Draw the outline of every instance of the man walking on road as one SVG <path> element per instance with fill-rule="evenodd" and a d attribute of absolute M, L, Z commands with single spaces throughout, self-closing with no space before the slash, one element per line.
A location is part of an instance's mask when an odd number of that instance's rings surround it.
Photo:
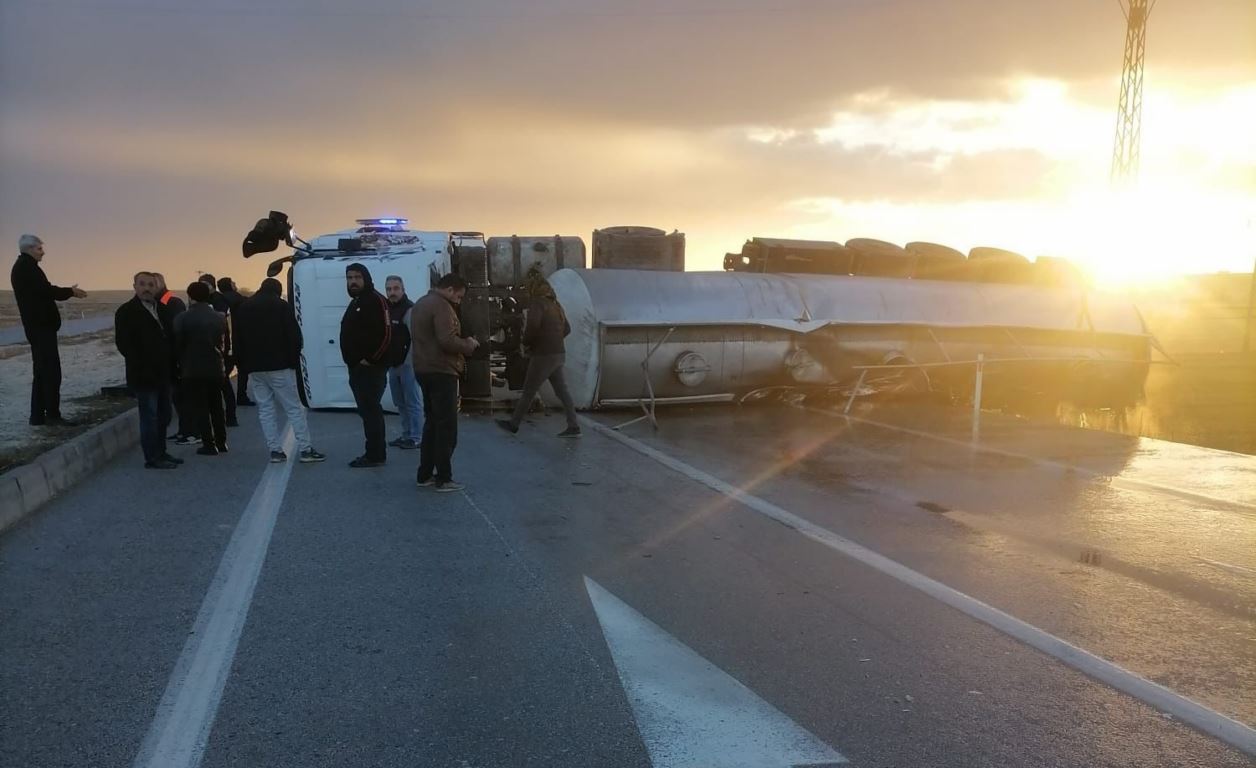
<path fill-rule="evenodd" d="M 282 297 L 282 286 L 278 280 L 268 277 L 261 284 L 257 292 L 233 310 L 237 361 L 241 377 L 248 377 L 248 394 L 257 407 L 259 421 L 269 449 L 271 463 L 283 463 L 288 458 L 283 449 L 275 401 L 283 410 L 294 432 L 301 463 L 322 462 L 326 457 L 312 447 L 306 414 L 297 390 L 299 358 L 303 343 L 302 334 L 291 307 Z"/>
<path fill-rule="evenodd" d="M 563 370 L 565 359 L 564 339 L 570 332 L 570 326 L 551 286 L 534 266 L 527 274 L 526 287 L 531 298 L 522 343 L 530 353 L 523 391 L 509 420 L 498 420 L 497 424 L 510 433 L 516 433 L 535 397 L 544 383 L 548 380 L 563 406 L 568 427 L 557 436 L 565 438 L 578 438 L 582 434 L 578 423 L 572 398 L 566 385 Z"/>
<path fill-rule="evenodd" d="M 402 430 L 401 436 L 388 444 L 406 450 L 419 448 L 423 430 L 423 417 L 421 396 L 413 364 L 413 347 L 402 363 L 388 370 L 389 388 L 394 403 L 398 408 Z M 401 277 L 393 275 L 386 278 L 385 288 L 388 301 L 393 334 L 403 333 L 409 339 L 410 312 L 414 304 L 405 293 L 404 283 Z"/>
<path fill-rule="evenodd" d="M 203 282 L 197 282 L 188 286 L 188 295 L 192 305 L 174 321 L 176 348 L 182 386 L 186 395 L 184 405 L 203 440 L 197 454 L 214 456 L 227 452 L 226 428 L 220 389 L 224 374 L 224 348 L 227 331 L 226 320 L 209 305 L 210 290 Z"/>
<path fill-rule="evenodd" d="M 135 296 L 115 312 L 115 344 L 125 360 L 126 383 L 136 396 L 140 426 L 140 439 L 147 469 L 172 469 L 183 462 L 169 455 L 166 449 L 165 433 L 171 418 L 171 384 L 173 369 L 173 328 L 168 309 L 156 300 L 157 281 L 150 272 L 138 272 L 133 279 Z"/>
<path fill-rule="evenodd" d="M 76 285 L 66 288 L 51 284 L 40 265 L 45 253 L 44 241 L 33 235 L 22 235 L 19 239 L 19 255 L 11 271 L 11 282 L 26 338 L 30 344 L 33 372 L 29 424 L 36 426 L 74 426 L 60 413 L 60 386 L 62 377 L 57 337 L 62 321 L 55 302 L 84 297 L 88 295 Z"/>
<path fill-rule="evenodd" d="M 387 366 L 383 361 L 389 347 L 391 335 L 391 323 L 387 300 L 376 290 L 367 268 L 358 262 L 346 267 L 346 287 L 351 300 L 341 320 L 340 345 L 342 357 L 349 370 L 349 381 L 364 428 L 365 438 L 365 453 L 349 463 L 355 468 L 382 466 L 386 461 L 385 427 L 381 399 L 387 383 Z"/>
<path fill-rule="evenodd" d="M 420 487 L 433 486 L 439 492 L 459 491 L 464 487 L 452 479 L 452 456 L 457 444 L 459 379 L 465 369 L 465 355 L 473 354 L 480 344 L 473 338 L 462 338 L 460 324 L 456 309 L 466 292 L 467 282 L 458 274 L 448 274 L 439 279 L 436 287 L 418 301 L 412 311 L 413 364 L 423 397 L 425 419 L 416 480 Z"/>

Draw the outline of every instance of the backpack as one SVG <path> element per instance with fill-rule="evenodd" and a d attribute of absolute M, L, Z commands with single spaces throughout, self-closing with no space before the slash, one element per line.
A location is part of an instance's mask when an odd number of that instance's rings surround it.
<path fill-rule="evenodd" d="M 411 334 L 404 317 L 401 321 L 391 321 L 391 330 L 386 351 L 383 356 L 382 362 L 389 368 L 396 367 L 408 362 L 411 343 Z"/>

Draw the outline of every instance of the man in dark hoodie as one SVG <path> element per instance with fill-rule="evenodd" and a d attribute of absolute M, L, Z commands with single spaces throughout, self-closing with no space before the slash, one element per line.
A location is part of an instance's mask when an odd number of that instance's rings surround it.
<path fill-rule="evenodd" d="M 340 347 L 342 357 L 349 370 L 349 382 L 364 426 L 365 453 L 348 464 L 354 468 L 382 466 L 386 460 L 385 426 L 381 400 L 387 384 L 387 367 L 384 361 L 391 339 L 391 321 L 387 301 L 375 288 L 369 270 L 359 262 L 346 267 L 346 287 L 351 300 L 341 320 Z"/>
<path fill-rule="evenodd" d="M 293 429 L 301 463 L 322 462 L 326 457 L 312 447 L 306 414 L 297 390 L 298 369 L 303 340 L 293 309 L 282 297 L 282 287 L 278 280 L 268 277 L 261 284 L 257 292 L 232 311 L 232 319 L 236 332 L 236 353 L 241 376 L 249 376 L 249 394 L 257 405 L 259 421 L 270 451 L 270 463 L 282 463 L 288 459 L 281 442 L 282 436 L 277 417 L 276 402 L 284 412 Z"/>
<path fill-rule="evenodd" d="M 397 366 L 388 369 L 389 388 L 393 401 L 399 412 L 402 433 L 400 437 L 388 444 L 406 450 L 419 448 L 423 429 L 423 416 L 420 390 L 413 367 L 411 354 Z M 403 333 L 409 336 L 410 311 L 414 304 L 406 295 L 404 283 L 401 276 L 391 275 L 386 278 L 385 293 L 388 300 L 393 333 Z"/>
<path fill-rule="evenodd" d="M 452 456 L 457 444 L 459 378 L 465 370 L 465 356 L 473 354 L 480 344 L 475 338 L 463 338 L 457 310 L 467 290 L 466 280 L 457 274 L 447 274 L 411 309 L 412 360 L 423 396 L 425 421 L 416 480 L 419 487 L 434 486 L 437 492 L 454 492 L 462 490 L 463 486 L 452 479 Z"/>
<path fill-rule="evenodd" d="M 224 373 L 224 349 L 226 333 L 226 320 L 210 305 L 210 290 L 204 282 L 190 284 L 187 291 L 191 304 L 190 308 L 174 320 L 176 347 L 182 385 L 185 395 L 184 406 L 202 438 L 202 444 L 196 453 L 215 456 L 227 452 L 226 429 L 220 388 Z"/>

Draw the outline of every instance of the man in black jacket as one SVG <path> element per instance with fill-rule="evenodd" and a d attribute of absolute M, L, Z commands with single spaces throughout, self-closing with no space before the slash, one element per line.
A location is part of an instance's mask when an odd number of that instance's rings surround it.
<path fill-rule="evenodd" d="M 33 235 L 22 235 L 19 239 L 19 255 L 11 271 L 11 282 L 25 335 L 30 345 L 33 368 L 30 419 L 30 425 L 73 426 L 61 416 L 60 407 L 61 368 L 57 340 L 57 333 L 62 324 L 56 302 L 76 298 L 84 298 L 87 294 L 76 285 L 66 288 L 51 284 L 40 266 L 45 252 L 43 240 Z"/>
<path fill-rule="evenodd" d="M 281 296 L 282 288 L 278 280 L 268 277 L 262 283 L 257 292 L 232 311 L 232 321 L 236 331 L 236 354 L 241 378 L 248 376 L 248 393 L 258 408 L 258 417 L 269 449 L 271 463 L 282 463 L 288 458 L 283 449 L 276 408 L 278 402 L 293 429 L 301 463 L 322 462 L 326 457 L 312 447 L 306 414 L 297 390 L 298 369 L 303 341 L 301 331 L 291 307 Z"/>
<path fill-rule="evenodd" d="M 165 447 L 165 431 L 171 419 L 171 384 L 173 369 L 173 328 L 168 309 L 156 300 L 156 281 L 150 272 L 138 272 L 133 279 L 135 297 L 123 305 L 115 312 L 115 344 L 125 360 L 126 381 L 137 399 L 140 424 L 140 436 L 146 467 L 154 469 L 172 469 L 182 462 L 168 454 Z"/>
<path fill-rule="evenodd" d="M 237 335 L 235 313 L 247 298 L 240 293 L 233 279 L 229 277 L 218 278 L 217 287 L 220 295 L 224 298 L 227 305 L 230 324 L 231 337 L 234 341 Z M 236 397 L 237 406 L 253 406 L 254 402 L 250 400 L 247 394 L 248 374 L 238 367 L 238 352 L 233 344 L 232 353 L 232 360 L 237 370 Z M 231 373 L 230 367 L 227 372 L 228 377 Z"/>
<path fill-rule="evenodd" d="M 174 321 L 175 343 L 181 383 L 185 393 L 184 406 L 203 440 L 197 454 L 214 456 L 227 452 L 226 433 L 221 386 L 224 376 L 224 347 L 227 330 L 226 319 L 209 304 L 210 290 L 203 282 L 189 284 L 187 293 L 192 305 Z"/>
<path fill-rule="evenodd" d="M 234 366 L 234 347 L 230 326 L 228 325 L 224 348 L 225 360 L 225 373 L 221 385 L 221 393 L 225 404 L 226 422 L 227 426 L 232 427 L 238 426 L 237 415 L 237 403 L 235 390 L 230 380 L 230 376 Z M 229 315 L 231 308 L 228 298 L 218 290 L 216 277 L 209 273 L 204 273 L 198 277 L 198 282 L 204 283 L 210 289 L 210 296 L 209 303 L 213 309 L 225 318 Z"/>
<path fill-rule="evenodd" d="M 346 287 L 351 300 L 341 320 L 340 345 L 342 357 L 349 370 L 349 382 L 365 429 L 365 453 L 349 463 L 352 468 L 382 466 L 386 460 L 385 427 L 381 399 L 387 384 L 387 368 L 384 360 L 391 341 L 391 322 L 387 301 L 375 288 L 369 270 L 359 262 L 346 267 Z"/>
<path fill-rule="evenodd" d="M 180 444 L 186 445 L 196 442 L 196 432 L 190 419 L 185 418 L 182 399 L 183 394 L 177 372 L 172 382 L 172 402 L 175 418 L 178 424 L 176 432 L 167 438 Z M 164 274 L 157 272 L 152 272 L 157 285 L 157 289 L 155 294 L 157 302 L 165 306 L 169 312 L 172 323 L 181 314 L 187 310 L 187 304 L 172 291 L 168 287 Z"/>
<path fill-rule="evenodd" d="M 402 362 L 388 370 L 388 385 L 394 405 L 398 409 L 401 425 L 401 435 L 388 445 L 411 451 L 420 447 L 423 430 L 423 411 L 421 391 L 413 367 L 412 355 L 408 354 Z M 408 339 L 411 318 L 410 311 L 414 304 L 406 294 L 403 279 L 397 275 L 389 275 L 385 282 L 385 294 L 388 301 L 393 334 L 404 334 Z"/>

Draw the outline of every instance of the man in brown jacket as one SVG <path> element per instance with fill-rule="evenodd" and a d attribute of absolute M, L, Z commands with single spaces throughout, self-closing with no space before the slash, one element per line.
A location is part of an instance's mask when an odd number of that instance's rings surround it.
<path fill-rule="evenodd" d="M 447 274 L 411 309 L 412 359 L 422 393 L 425 420 L 420 451 L 420 462 L 417 472 L 417 483 L 420 487 L 433 486 L 437 492 L 450 492 L 462 490 L 463 486 L 453 481 L 451 463 L 457 440 L 458 392 L 459 378 L 465 370 L 465 356 L 473 353 L 480 346 L 475 338 L 462 338 L 457 308 L 466 292 L 467 282 L 458 274 Z"/>

